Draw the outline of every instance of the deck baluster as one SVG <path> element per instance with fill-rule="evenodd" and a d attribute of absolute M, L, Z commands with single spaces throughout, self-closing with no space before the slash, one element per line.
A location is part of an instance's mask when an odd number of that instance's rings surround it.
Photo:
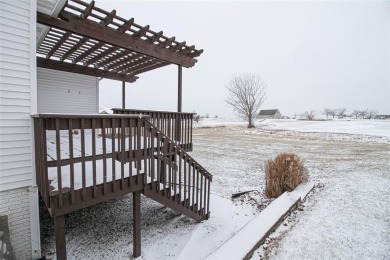
<path fill-rule="evenodd" d="M 101 119 L 102 129 L 101 127 L 102 133 L 102 143 L 103 161 L 103 193 L 104 195 L 107 194 L 107 160 L 106 141 L 106 123 L 104 118 Z"/>
<path fill-rule="evenodd" d="M 111 146 L 112 158 L 112 192 L 115 192 L 116 190 L 116 172 L 115 174 L 116 169 L 115 164 L 116 154 L 115 143 L 116 133 L 115 122 L 116 122 L 115 118 L 112 118 L 111 123 L 111 132 L 112 130 L 111 137 L 111 142 L 112 148 Z"/>
<path fill-rule="evenodd" d="M 124 189 L 125 185 L 124 173 L 125 163 L 125 155 L 126 151 L 125 144 L 126 146 L 125 139 L 125 119 L 121 118 L 120 121 L 121 130 L 120 141 L 120 150 L 121 176 L 121 186 L 120 184 L 121 189 Z M 119 137 L 118 138 L 119 140 Z M 119 149 L 119 146 L 118 147 Z"/>
<path fill-rule="evenodd" d="M 55 119 L 55 123 L 56 131 L 55 129 L 56 141 L 56 150 L 57 170 L 58 190 L 58 195 L 59 193 L 58 200 L 58 207 L 61 208 L 62 208 L 64 201 L 63 201 L 62 182 L 62 178 L 61 159 L 61 151 L 60 132 L 60 122 L 58 118 Z"/>
<path fill-rule="evenodd" d="M 69 146 L 69 152 L 70 170 L 70 175 L 71 193 L 71 202 L 74 203 L 75 203 L 75 193 L 74 184 L 75 180 L 74 171 L 74 167 L 73 142 L 73 130 L 72 119 L 68 119 L 68 128 Z"/>
<path fill-rule="evenodd" d="M 97 195 L 96 177 L 96 173 L 97 169 L 96 164 L 96 129 L 95 127 L 96 119 L 91 119 L 92 131 L 92 162 L 93 170 L 92 168 L 93 180 L 93 197 L 95 198 L 98 194 Z"/>
<path fill-rule="evenodd" d="M 133 153 L 134 149 L 133 148 L 132 135 L 133 120 L 129 118 L 128 121 L 129 131 L 128 135 L 129 133 L 129 152 L 128 150 L 129 157 L 128 161 L 129 169 L 129 176 L 128 187 L 132 186 L 131 185 L 131 182 L 133 174 L 132 170 L 133 166 Z"/>

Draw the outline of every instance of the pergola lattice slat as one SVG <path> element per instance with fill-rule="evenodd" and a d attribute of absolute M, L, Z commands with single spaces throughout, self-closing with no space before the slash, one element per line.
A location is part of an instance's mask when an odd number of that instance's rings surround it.
<path fill-rule="evenodd" d="M 90 2 L 84 11 L 81 15 L 81 16 L 83 19 L 87 19 L 90 14 L 91 14 L 94 7 L 95 2 L 93 1 L 91 2 Z"/>
<path fill-rule="evenodd" d="M 130 29 L 134 22 L 134 18 L 132 18 L 130 19 L 124 23 L 123 24 L 123 25 L 118 28 L 118 31 L 122 33 L 123 33 Z"/>
<path fill-rule="evenodd" d="M 117 15 L 115 10 L 109 12 L 95 6 L 95 2 L 86 3 L 80 0 L 68 0 L 57 18 L 38 12 L 37 17 L 38 22 L 51 28 L 42 43 L 37 52 L 39 56 L 39 67 L 53 68 L 54 64 L 64 70 L 84 74 L 111 78 L 131 82 L 135 80 L 133 73 L 138 74 L 171 64 L 175 64 L 185 67 L 193 67 L 197 61 L 194 57 L 198 56 L 204 51 L 195 49 L 195 45 L 187 46 L 185 41 L 179 43 L 175 37 L 164 36 L 162 31 L 156 32 L 151 30 L 149 25 L 143 26 L 136 24 L 134 18 L 125 19 Z"/>
<path fill-rule="evenodd" d="M 116 47 L 112 47 L 110 48 L 109 48 L 103 51 L 99 54 L 95 56 L 95 57 L 91 59 L 86 62 L 86 65 L 89 65 L 94 63 L 109 55 L 118 50 L 118 48 Z"/>
<path fill-rule="evenodd" d="M 105 44 L 101 42 L 99 42 L 97 43 L 82 54 L 76 58 L 74 59 L 74 63 L 76 63 L 80 61 L 89 56 L 99 49 L 103 47 Z"/>
<path fill-rule="evenodd" d="M 111 56 L 106 57 L 106 60 L 103 61 L 98 64 L 98 67 L 106 67 L 106 69 L 109 69 L 110 66 L 114 66 L 112 65 L 117 63 L 114 62 L 117 62 L 123 57 L 132 53 L 129 51 L 121 51 L 114 54 Z"/>

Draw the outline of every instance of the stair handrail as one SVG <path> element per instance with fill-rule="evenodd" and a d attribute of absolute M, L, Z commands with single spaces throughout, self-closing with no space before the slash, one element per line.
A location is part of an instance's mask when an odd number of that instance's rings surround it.
<path fill-rule="evenodd" d="M 168 182 L 165 170 L 158 172 L 158 178 L 163 178 L 162 184 L 164 192 L 162 196 L 169 199 L 170 197 L 177 205 L 181 204 L 187 208 L 192 212 L 207 219 L 210 215 L 209 207 L 210 203 L 210 184 L 212 181 L 212 175 L 199 163 L 183 149 L 153 124 L 147 120 L 143 120 L 145 130 L 149 133 L 152 138 L 157 138 L 157 142 L 164 144 L 157 151 L 164 157 L 169 157 L 170 155 L 174 155 L 173 160 L 169 159 L 162 169 L 166 169 L 166 166 L 169 166 L 168 178 L 169 178 Z M 179 169 L 183 163 L 184 171 L 178 170 L 171 171 L 172 167 L 179 165 Z M 157 191 L 160 191 L 160 184 L 158 184 Z M 164 194 L 166 189 L 169 189 L 168 194 Z M 179 158 L 179 163 L 174 159 L 175 158 Z M 188 165 L 188 171 L 186 171 L 186 165 Z M 153 189 L 152 184 L 149 189 Z M 177 183 L 177 176 L 179 180 Z"/>
<path fill-rule="evenodd" d="M 170 138 L 159 129 L 153 124 L 149 121 L 148 120 L 144 120 L 145 124 L 149 125 L 149 127 L 153 128 L 160 133 L 162 137 L 166 138 L 172 143 L 175 148 L 176 146 L 178 150 L 183 152 L 183 154 L 186 154 L 193 162 L 195 164 L 205 173 L 204 176 L 210 178 L 210 181 L 212 181 L 212 174 L 211 174 L 198 162 L 183 149 L 178 145 Z M 157 137 L 158 137 L 158 135 L 154 136 Z M 184 159 L 183 157 L 182 159 Z"/>

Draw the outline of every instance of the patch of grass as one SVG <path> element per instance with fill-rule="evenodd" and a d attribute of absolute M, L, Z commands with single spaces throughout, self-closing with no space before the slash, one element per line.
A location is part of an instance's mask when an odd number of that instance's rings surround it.
<path fill-rule="evenodd" d="M 307 181 L 308 177 L 308 172 L 304 165 L 303 161 L 297 155 L 293 153 L 283 153 L 278 155 L 274 160 L 268 160 L 265 164 L 265 180 L 266 178 L 265 192 L 266 196 L 270 198 L 276 198 L 286 191 L 291 191 L 295 189 L 302 181 Z"/>

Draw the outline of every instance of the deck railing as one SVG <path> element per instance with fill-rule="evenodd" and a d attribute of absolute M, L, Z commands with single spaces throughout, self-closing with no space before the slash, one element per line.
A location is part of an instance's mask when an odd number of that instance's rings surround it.
<path fill-rule="evenodd" d="M 145 193 L 158 196 L 170 201 L 172 207 L 178 206 L 186 208 L 197 216 L 208 217 L 211 175 L 176 143 L 149 121 L 149 116 L 130 115 L 126 114 L 102 115 L 75 115 L 41 114 L 34 117 L 37 183 L 42 198 L 52 214 L 59 215 L 112 198 L 118 195 L 124 195 L 128 192 L 149 190 Z M 154 195 L 149 192 L 154 191 Z"/>
<path fill-rule="evenodd" d="M 126 109 L 112 108 L 114 114 L 123 114 L 140 115 L 140 114 L 149 116 L 148 120 L 155 126 L 159 129 L 166 135 L 182 148 L 186 151 L 192 151 L 193 147 L 192 143 L 192 139 L 193 119 L 194 113 L 173 112 L 161 111 L 144 110 L 130 109 Z"/>
<path fill-rule="evenodd" d="M 152 140 L 151 149 L 154 150 L 157 146 L 157 162 L 168 160 L 160 165 L 164 168 L 159 168 L 160 164 L 153 168 L 153 160 L 147 159 L 151 173 L 152 180 L 155 172 L 159 175 L 157 177 L 160 181 L 160 185 L 156 182 L 149 184 L 144 193 L 152 195 L 152 191 L 158 193 L 163 197 L 171 201 L 170 206 L 178 211 L 180 206 L 187 208 L 194 214 L 208 218 L 209 214 L 210 190 L 210 184 L 213 176 L 179 146 L 150 122 L 146 119 L 144 123 L 147 140 Z M 156 144 L 152 144 L 155 139 Z M 192 216 L 196 219 L 195 215 Z"/>

